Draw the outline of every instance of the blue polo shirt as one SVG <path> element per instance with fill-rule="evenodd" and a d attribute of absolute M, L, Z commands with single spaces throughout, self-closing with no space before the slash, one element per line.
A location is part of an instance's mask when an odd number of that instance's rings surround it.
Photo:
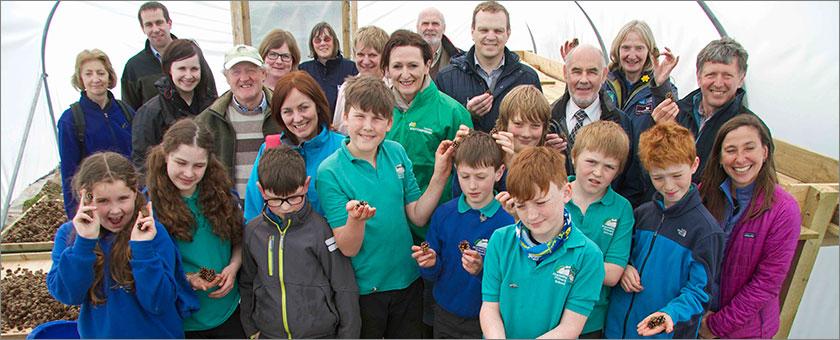
<path fill-rule="evenodd" d="M 418 265 L 411 255 L 412 237 L 405 209 L 405 205 L 418 200 L 421 194 L 412 170 L 412 164 L 402 146 L 397 142 L 385 140 L 379 145 L 376 157 L 376 167 L 367 161 L 353 156 L 347 148 L 349 137 L 344 140 L 339 149 L 323 161 L 318 169 L 316 186 L 327 221 L 332 228 L 340 227 L 346 224 L 347 218 L 346 203 L 351 200 L 367 201 L 369 205 L 376 208 L 376 214 L 366 222 L 363 241 L 359 253 L 351 258 L 352 263 L 361 295 L 406 288 L 419 277 Z"/>

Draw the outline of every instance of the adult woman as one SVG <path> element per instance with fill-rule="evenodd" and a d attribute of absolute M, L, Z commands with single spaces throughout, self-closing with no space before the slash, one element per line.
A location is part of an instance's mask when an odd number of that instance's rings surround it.
<path fill-rule="evenodd" d="M 264 86 L 272 90 L 280 77 L 293 71 L 297 70 L 300 63 L 300 51 L 294 37 L 290 32 L 280 29 L 274 29 L 267 33 L 260 44 L 258 50 L 265 63 L 267 75 L 263 83 Z"/>
<path fill-rule="evenodd" d="M 161 64 L 164 74 L 155 84 L 159 94 L 146 102 L 138 109 L 136 119 L 132 128 L 132 159 L 137 169 L 144 173 L 145 162 L 148 149 L 161 142 L 164 133 L 176 120 L 186 117 L 195 117 L 215 101 L 217 96 L 211 70 L 205 59 L 201 50 L 193 40 L 175 39 L 161 56 Z"/>
<path fill-rule="evenodd" d="M 60 169 L 65 212 L 71 220 L 76 212 L 77 202 L 71 187 L 71 179 L 74 175 L 79 164 L 86 156 L 98 151 L 108 150 L 119 153 L 127 157 L 131 155 L 131 123 L 134 112 L 129 106 L 116 99 L 110 90 L 117 84 L 117 76 L 107 55 L 99 49 L 81 51 L 76 57 L 75 70 L 71 80 L 72 86 L 82 92 L 79 101 L 63 112 L 57 123 L 59 143 Z"/>
<path fill-rule="evenodd" d="M 425 191 L 434 171 L 434 158 L 436 150 L 441 141 L 454 139 L 461 124 L 472 128 L 472 121 L 468 111 L 459 103 L 447 95 L 439 91 L 429 75 L 429 71 L 433 54 L 430 47 L 419 34 L 405 30 L 397 30 L 391 36 L 385 46 L 382 58 L 382 65 L 388 80 L 387 84 L 394 95 L 396 102 L 391 130 L 387 133 L 386 138 L 401 143 L 413 164 L 413 170 L 421 191 Z M 447 185 L 439 202 L 446 202 L 450 200 L 451 188 Z M 426 230 L 412 227 L 416 236 L 423 238 Z"/>
<path fill-rule="evenodd" d="M 195 294 L 185 279 L 179 254 L 165 227 L 154 220 L 152 204 L 147 202 L 138 191 L 138 176 L 130 161 L 122 155 L 112 152 L 97 152 L 84 159 L 72 181 L 72 191 L 82 199 L 74 218 L 60 226 L 56 234 L 52 255 L 52 265 L 47 277 L 47 286 L 53 298 L 67 305 L 82 305 L 78 320 L 78 331 L 82 338 L 184 338 L 182 319 L 199 308 Z"/>
<path fill-rule="evenodd" d="M 780 313 L 779 294 L 795 251 L 801 222 L 800 210 L 795 199 L 778 184 L 773 157 L 773 146 L 769 131 L 759 118 L 750 114 L 741 114 L 730 120 L 722 126 L 716 137 L 712 153 L 703 174 L 700 190 L 705 206 L 718 219 L 728 238 L 719 281 L 719 294 L 713 294 L 710 311 L 703 319 L 700 333 L 701 337 L 744 338 L 772 338 L 778 330 Z"/>
<path fill-rule="evenodd" d="M 337 35 L 331 26 L 325 22 L 320 22 L 313 27 L 309 37 L 309 43 L 310 55 L 313 59 L 300 64 L 300 69 L 305 71 L 317 81 L 326 96 L 330 115 L 335 109 L 336 100 L 339 85 L 343 83 L 346 77 L 358 74 L 358 71 L 354 62 L 344 59 L 340 51 L 340 44 Z"/>
<path fill-rule="evenodd" d="M 355 63 L 360 75 L 371 75 L 377 78 L 382 78 L 384 74 L 380 64 L 384 47 L 389 38 L 388 34 L 382 29 L 376 26 L 365 26 L 358 29 L 356 33 L 353 37 L 353 50 L 355 54 Z M 343 115 L 345 108 L 343 84 L 339 88 L 333 118 L 333 127 L 338 131 L 345 134 L 347 131 L 343 119 Z"/>
<path fill-rule="evenodd" d="M 270 105 L 273 117 L 280 127 L 281 134 L 267 136 L 265 140 L 276 140 L 291 147 L 301 153 L 305 161 L 307 175 L 311 178 L 307 195 L 314 210 L 323 216 L 319 199 L 314 187 L 317 169 L 321 162 L 339 148 L 344 136 L 331 130 L 329 107 L 323 92 L 315 81 L 307 73 L 300 71 L 294 71 L 280 78 L 273 92 Z M 245 219 L 249 220 L 259 215 L 263 209 L 264 200 L 257 187 L 258 173 L 258 164 L 267 143 L 263 143 L 258 152 L 245 192 Z"/>
<path fill-rule="evenodd" d="M 148 193 L 155 206 L 155 217 L 168 228 L 182 258 L 187 279 L 197 293 L 201 308 L 183 321 L 186 338 L 245 338 L 238 311 L 239 291 L 236 282 L 236 276 L 242 262 L 241 242 L 243 230 L 243 221 L 237 198 L 230 193 L 231 181 L 228 177 L 226 169 L 213 153 L 213 137 L 206 127 L 195 123 L 191 118 L 185 118 L 172 125 L 164 135 L 161 143 L 150 150 L 147 165 Z M 198 274 L 206 268 L 219 274 L 210 279 Z"/>

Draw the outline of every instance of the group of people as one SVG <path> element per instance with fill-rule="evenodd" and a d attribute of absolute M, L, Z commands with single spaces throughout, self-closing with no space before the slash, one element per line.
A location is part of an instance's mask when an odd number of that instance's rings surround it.
<path fill-rule="evenodd" d="M 699 338 L 773 337 L 779 326 L 779 293 L 795 251 L 801 219 L 797 202 L 778 185 L 773 158 L 773 141 L 765 124 L 743 102 L 748 53 L 734 39 L 712 40 L 697 56 L 697 89 L 680 100 L 669 76 L 680 59 L 666 47 L 661 55 L 647 23 L 635 20 L 624 25 L 611 45 L 609 66 L 599 48 L 570 41 L 561 48 L 567 93 L 551 105 L 542 95 L 538 74 L 504 46 L 511 33 L 509 12 L 499 2 L 485 1 L 474 7 L 471 29 L 474 45 L 467 51 L 456 48 L 446 36 L 444 15 L 432 7 L 419 12 L 416 32 L 401 29 L 389 34 L 377 26 L 362 26 L 353 36 L 353 61 L 341 56 L 338 36 L 328 23 L 315 24 L 308 39 L 311 60 L 303 62 L 293 34 L 278 28 L 266 34 L 258 48 L 238 44 L 225 53 L 223 73 L 231 90 L 217 96 L 213 75 L 197 43 L 170 34 L 171 20 L 165 5 L 145 2 L 137 13 L 147 46 L 127 62 L 121 78 L 122 101 L 110 92 L 118 80 L 108 56 L 98 49 L 79 52 L 72 84 L 82 95 L 58 120 L 65 209 L 70 220 L 57 230 L 47 285 L 52 295 L 62 303 L 82 306 L 77 326 L 82 337 L 209 338 Z"/>

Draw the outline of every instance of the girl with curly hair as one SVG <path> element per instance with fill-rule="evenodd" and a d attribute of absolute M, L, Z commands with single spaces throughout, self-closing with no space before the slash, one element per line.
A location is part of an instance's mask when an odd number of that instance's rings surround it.
<path fill-rule="evenodd" d="M 172 125 L 164 135 L 161 143 L 150 150 L 147 161 L 147 177 L 148 193 L 155 206 L 157 219 L 169 228 L 183 259 L 187 281 L 197 293 L 202 308 L 185 320 L 183 325 L 187 338 L 244 338 L 239 316 L 238 304 L 240 299 L 236 276 L 241 264 L 241 242 L 243 227 L 243 216 L 236 196 L 231 194 L 232 184 L 225 167 L 214 154 L 213 137 L 208 129 L 189 118 L 185 118 Z"/>
<path fill-rule="evenodd" d="M 80 203 L 72 220 L 62 225 L 57 232 L 52 253 L 52 266 L 47 276 L 47 288 L 56 300 L 69 305 L 82 305 L 78 321 L 78 332 L 82 338 L 183 338 L 182 319 L 199 308 L 198 301 L 185 279 L 178 252 L 164 226 L 154 219 L 152 206 L 138 193 L 137 174 L 131 162 L 123 155 L 113 152 L 97 152 L 82 161 L 72 181 L 72 189 Z"/>

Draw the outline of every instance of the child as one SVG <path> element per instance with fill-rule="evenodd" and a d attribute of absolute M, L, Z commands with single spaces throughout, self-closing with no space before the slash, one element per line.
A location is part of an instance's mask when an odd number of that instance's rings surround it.
<path fill-rule="evenodd" d="M 314 211 L 306 195 L 309 188 L 310 177 L 306 175 L 305 162 L 300 154 L 284 145 L 265 150 L 259 163 L 258 188 L 265 202 L 262 214 L 249 222 L 245 232 L 242 269 L 240 275 L 242 321 L 246 334 L 252 337 L 275 338 L 359 338 L 360 324 L 357 287 L 350 261 L 337 250 L 331 230 L 324 219 Z"/>
<path fill-rule="evenodd" d="M 458 182 L 467 191 L 437 208 L 432 218 L 427 236 L 427 248 L 412 246 L 413 256 L 417 261 L 424 279 L 436 282 L 433 291 L 437 305 L 434 309 L 434 338 L 481 338 L 481 330 L 478 318 L 481 304 L 481 276 L 483 260 L 488 240 L 494 231 L 500 227 L 512 224 L 514 220 L 494 198 L 494 185 L 501 177 L 505 167 L 503 163 L 503 151 L 491 136 L 484 132 L 474 130 L 461 141 L 455 155 Z"/>
<path fill-rule="evenodd" d="M 344 119 L 349 136 L 337 151 L 323 161 L 319 168 L 316 186 L 328 221 L 333 230 L 337 247 L 345 255 L 351 257 L 361 295 L 359 299 L 362 321 L 361 338 L 421 338 L 421 307 L 422 287 L 417 265 L 411 256 L 412 236 L 408 224 L 409 220 L 416 225 L 425 225 L 436 207 L 451 170 L 452 141 L 441 141 L 436 152 L 434 171 L 428 188 L 421 196 L 411 163 L 403 147 L 397 142 L 384 140 L 386 132 L 391 128 L 394 99 L 392 94 L 381 80 L 368 75 L 362 75 L 345 82 L 345 100 Z"/>
<path fill-rule="evenodd" d="M 576 141 L 571 152 L 576 176 L 568 176 L 572 187 L 572 199 L 566 206 L 576 227 L 599 247 L 603 254 L 605 277 L 598 299 L 583 329 L 581 338 L 603 338 L 604 321 L 609 301 L 610 288 L 617 284 L 621 277 L 630 252 L 632 229 L 634 222 L 633 210 L 629 202 L 611 188 L 611 182 L 622 170 L 626 164 L 629 147 L 628 136 L 619 125 L 611 121 L 599 120 L 583 127 L 576 135 Z"/>
<path fill-rule="evenodd" d="M 184 321 L 185 337 L 190 338 L 244 338 L 238 310 L 240 296 L 236 282 L 236 277 L 242 262 L 241 244 L 243 220 L 237 197 L 231 194 L 232 183 L 225 168 L 215 155 L 212 134 L 202 125 L 198 125 L 190 117 L 175 122 L 162 137 L 162 142 L 150 150 L 146 164 L 148 192 L 155 207 L 155 217 L 169 229 L 181 255 L 189 283 L 197 293 L 202 308 Z M 218 273 L 214 279 L 206 280 L 198 274 L 206 268 Z"/>
<path fill-rule="evenodd" d="M 643 133 L 640 138 L 639 157 L 643 166 L 649 173 L 657 193 L 652 201 L 639 206 L 635 211 L 634 241 L 629 260 L 621 279 L 621 286 L 612 289 L 605 328 L 606 338 L 633 338 L 638 336 L 664 338 L 697 338 L 702 311 L 708 306 L 710 293 L 722 259 L 724 247 L 724 235 L 717 221 L 702 204 L 697 188 L 691 182 L 692 175 L 697 169 L 699 163 L 693 138 L 688 130 L 674 123 L 660 123 Z"/>
<path fill-rule="evenodd" d="M 151 203 L 146 204 L 137 187 L 137 174 L 131 162 L 123 155 L 112 152 L 97 152 L 82 161 L 73 179 L 72 186 L 80 202 L 73 220 L 62 225 L 57 232 L 52 253 L 52 266 L 47 276 L 47 287 L 56 300 L 69 305 L 82 305 L 78 321 L 78 330 L 81 338 L 184 338 L 182 320 L 199 308 L 199 303 L 185 278 L 177 248 L 164 227 L 153 219 Z"/>
<path fill-rule="evenodd" d="M 596 245 L 573 226 L 572 220 L 564 206 L 571 198 L 572 192 L 564 170 L 565 159 L 560 151 L 545 147 L 533 147 L 522 151 L 514 158 L 508 177 L 508 189 L 516 214 L 522 219 L 518 223 L 496 230 L 491 237 L 486 253 L 482 289 L 483 302 L 480 314 L 481 326 L 484 337 L 489 339 L 512 338 L 559 338 L 570 339 L 578 337 L 598 297 L 604 277 L 603 255 Z"/>

